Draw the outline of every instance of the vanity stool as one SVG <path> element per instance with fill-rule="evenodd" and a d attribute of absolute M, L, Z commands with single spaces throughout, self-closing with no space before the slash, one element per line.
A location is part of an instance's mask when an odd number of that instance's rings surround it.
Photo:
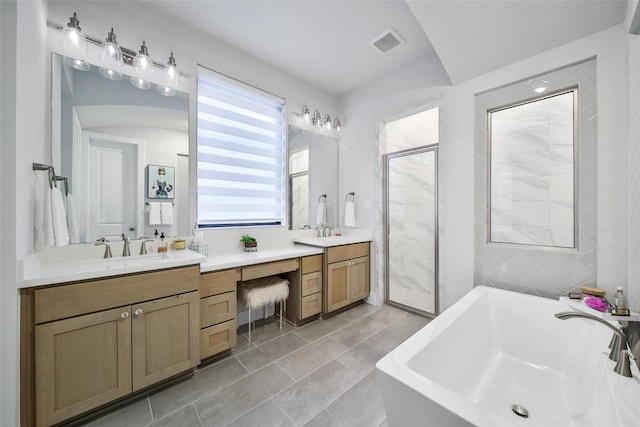
<path fill-rule="evenodd" d="M 255 279 L 249 281 L 241 282 L 240 289 L 240 299 L 249 308 L 249 326 L 248 339 L 251 343 L 252 315 L 252 310 L 263 307 L 263 317 L 266 317 L 265 312 L 266 306 L 278 302 L 280 303 L 280 329 L 283 329 L 283 304 L 286 310 L 286 303 L 289 293 L 289 280 L 281 278 L 277 276 L 272 276 L 268 277 Z"/>

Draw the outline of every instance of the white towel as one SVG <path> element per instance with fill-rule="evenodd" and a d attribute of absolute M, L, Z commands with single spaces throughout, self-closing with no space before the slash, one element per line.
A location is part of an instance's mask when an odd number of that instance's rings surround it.
<path fill-rule="evenodd" d="M 326 211 L 326 203 L 324 199 L 324 198 L 318 202 L 317 208 L 316 221 L 316 225 L 320 226 L 325 225 Z"/>
<path fill-rule="evenodd" d="M 164 225 L 170 225 L 174 224 L 173 205 L 173 203 L 160 203 L 161 219 L 161 223 Z"/>
<path fill-rule="evenodd" d="M 47 189 L 44 194 L 44 200 L 42 212 L 43 212 L 43 247 L 51 247 L 55 245 L 55 241 L 53 224 L 52 205 L 52 191 L 49 189 Z"/>
<path fill-rule="evenodd" d="M 150 202 L 149 205 L 149 225 L 158 225 L 162 223 L 161 218 L 161 216 L 160 203 L 154 202 Z"/>
<path fill-rule="evenodd" d="M 345 203 L 345 207 L 344 222 L 343 226 L 347 227 L 351 227 L 356 228 L 355 209 L 354 201 L 352 200 L 347 200 Z"/>
<path fill-rule="evenodd" d="M 67 225 L 66 216 L 63 198 L 61 191 L 57 187 L 53 187 L 51 193 L 51 202 L 53 226 L 53 232 L 55 240 L 55 246 L 64 246 L 69 244 L 69 235 Z"/>
<path fill-rule="evenodd" d="M 33 207 L 34 211 L 34 251 L 37 252 L 44 248 L 44 234 L 43 229 L 44 225 L 43 206 L 43 198 L 41 185 L 35 173 L 34 192 L 34 203 Z"/>
<path fill-rule="evenodd" d="M 74 198 L 70 192 L 66 198 L 66 208 L 67 224 L 69 235 L 69 239 L 70 243 L 80 243 L 78 230 L 77 223 L 77 216 Z"/>

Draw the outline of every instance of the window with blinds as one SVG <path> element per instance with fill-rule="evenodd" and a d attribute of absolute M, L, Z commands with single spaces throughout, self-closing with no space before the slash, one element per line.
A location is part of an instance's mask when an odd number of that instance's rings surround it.
<path fill-rule="evenodd" d="M 285 115 L 283 99 L 207 69 L 198 67 L 197 107 L 197 203 L 199 227 L 213 227 L 263 225 L 279 225 L 284 223 L 285 201 Z"/>

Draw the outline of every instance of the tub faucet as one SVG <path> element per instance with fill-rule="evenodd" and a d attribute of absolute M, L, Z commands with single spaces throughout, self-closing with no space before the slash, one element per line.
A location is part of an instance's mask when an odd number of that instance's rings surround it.
<path fill-rule="evenodd" d="M 130 256 L 131 255 L 130 250 L 130 243 L 129 238 L 125 235 L 127 234 L 122 233 L 122 238 L 124 242 L 122 257 Z"/>
<path fill-rule="evenodd" d="M 570 311 L 557 313 L 556 312 L 555 317 L 564 320 L 572 318 L 577 318 L 590 319 L 598 322 L 613 330 L 615 334 L 610 344 L 611 348 L 609 359 L 616 362 L 614 369 L 615 372 L 626 377 L 632 377 L 630 369 L 630 361 L 629 356 L 631 353 L 628 348 L 628 341 L 626 336 L 622 329 L 613 325 L 606 321 L 598 317 L 586 313 Z"/>

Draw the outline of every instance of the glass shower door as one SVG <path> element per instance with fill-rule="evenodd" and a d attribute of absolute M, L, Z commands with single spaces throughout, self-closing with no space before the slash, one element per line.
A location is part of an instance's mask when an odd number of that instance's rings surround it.
<path fill-rule="evenodd" d="M 386 234 L 385 239 L 386 302 L 426 315 L 434 316 L 438 313 L 437 270 L 438 261 L 437 216 L 437 146 L 428 146 L 392 153 L 384 155 L 385 177 L 385 210 L 384 214 Z"/>

